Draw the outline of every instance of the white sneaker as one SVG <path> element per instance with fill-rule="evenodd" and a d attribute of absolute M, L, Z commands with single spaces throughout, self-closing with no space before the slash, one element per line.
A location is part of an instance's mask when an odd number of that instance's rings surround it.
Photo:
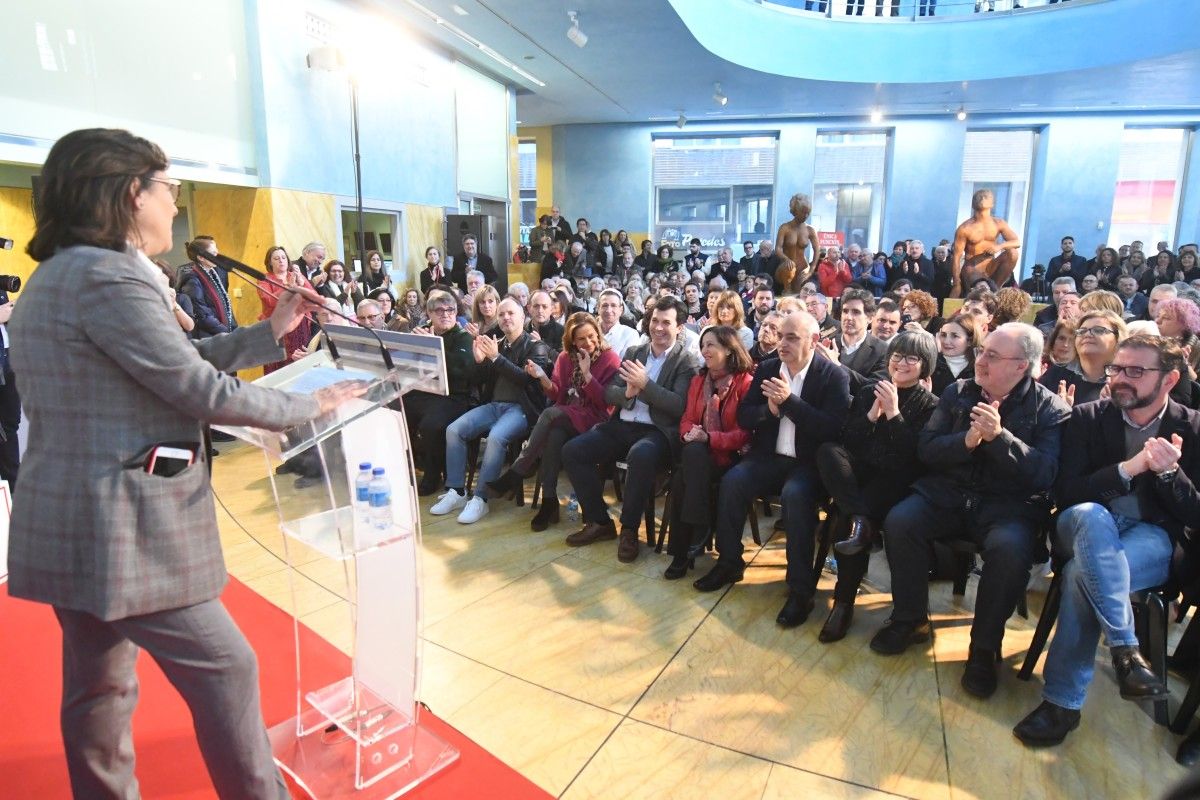
<path fill-rule="evenodd" d="M 488 502 L 482 498 L 474 495 L 466 504 L 466 506 L 457 518 L 457 522 L 461 524 L 473 524 L 486 515 L 489 511 Z"/>
<path fill-rule="evenodd" d="M 430 509 L 431 515 L 446 515 L 466 505 L 467 501 L 466 493 L 460 494 L 457 490 L 450 489 L 443 495 L 438 500 Z"/>

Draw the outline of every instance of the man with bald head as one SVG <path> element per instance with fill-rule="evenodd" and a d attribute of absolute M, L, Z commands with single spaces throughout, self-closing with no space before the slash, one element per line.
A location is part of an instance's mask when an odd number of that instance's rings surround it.
<path fill-rule="evenodd" d="M 782 627 L 794 627 L 804 622 L 812 611 L 815 586 L 813 566 L 814 534 L 822 491 L 815 464 L 815 453 L 821 443 L 837 440 L 850 404 L 849 376 L 838 364 L 824 358 L 812 358 L 820 327 L 807 311 L 796 311 L 782 318 L 776 358 L 765 360 L 756 370 L 753 383 L 737 409 L 738 426 L 752 432 L 751 452 L 722 478 L 714 533 L 720 555 L 714 569 L 693 584 L 699 591 L 712 591 L 741 580 L 744 571 L 742 535 L 751 504 L 760 496 L 779 494 L 782 500 L 787 559 L 787 600 L 776 619 Z"/>

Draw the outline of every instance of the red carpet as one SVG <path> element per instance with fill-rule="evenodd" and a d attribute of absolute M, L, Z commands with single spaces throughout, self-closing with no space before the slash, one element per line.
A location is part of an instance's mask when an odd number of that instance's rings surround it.
<path fill-rule="evenodd" d="M 34 798 L 44 800 L 69 797 L 69 786 L 58 726 L 58 709 L 61 690 L 61 634 L 50 607 L 10 598 L 4 586 L 0 588 L 0 794 L 5 798 Z M 139 659 L 140 701 L 133 719 L 138 777 L 144 798 L 214 798 L 215 794 L 195 743 L 187 707 L 151 659 L 144 655 Z M 258 654 L 264 714 L 268 727 L 295 715 L 294 670 L 291 617 L 232 579 L 222 599 Z M 550 796 L 434 715 L 423 711 L 422 722 L 461 751 L 459 760 L 405 797 L 420 800 L 464 800 L 468 798 L 546 798 Z M 320 638 L 302 627 L 306 670 L 327 674 L 330 682 L 348 673 L 347 657 Z"/>

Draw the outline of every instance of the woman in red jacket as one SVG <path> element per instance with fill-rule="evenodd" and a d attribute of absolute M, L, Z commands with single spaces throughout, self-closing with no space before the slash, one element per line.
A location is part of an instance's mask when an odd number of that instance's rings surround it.
<path fill-rule="evenodd" d="M 279 245 L 268 249 L 264 261 L 267 271 L 267 279 L 258 282 L 257 289 L 262 308 L 259 320 L 268 319 L 273 313 L 285 286 L 313 288 L 311 284 L 296 265 L 291 262 L 285 249 Z M 294 330 L 284 336 L 282 342 L 285 353 L 290 354 L 299 348 L 305 348 L 312 336 L 310 319 L 306 317 Z M 290 358 L 264 365 L 264 374 L 272 372 L 290 363 Z"/>
<path fill-rule="evenodd" d="M 605 386 L 617 372 L 620 362 L 618 354 L 610 348 L 595 317 L 585 312 L 576 312 L 567 319 L 562 338 L 564 349 L 557 358 L 550 377 L 533 362 L 526 362 L 525 371 L 540 383 L 552 405 L 541 413 L 521 454 L 507 471 L 487 485 L 498 497 L 518 489 L 525 478 L 531 476 L 541 459 L 540 478 L 542 485 L 541 507 L 531 522 L 532 531 L 542 531 L 559 520 L 560 508 L 557 492 L 558 477 L 561 467 L 561 451 L 565 442 L 608 418 L 612 410 L 604 398 Z"/>
<path fill-rule="evenodd" d="M 699 339 L 704 366 L 690 383 L 685 411 L 680 422 L 680 435 L 683 443 L 681 459 L 672 479 L 672 515 L 668 551 L 674 558 L 663 576 L 669 580 L 681 579 L 694 564 L 694 558 L 707 540 L 711 514 L 712 483 L 729 468 L 749 441 L 750 433 L 737 425 L 737 408 L 752 382 L 754 364 L 737 333 L 732 327 L 719 325 L 706 328 Z"/>
<path fill-rule="evenodd" d="M 818 264 L 817 273 L 819 285 L 823 294 L 832 300 L 841 297 L 844 290 L 853 280 L 853 275 L 850 268 L 842 258 L 839 249 L 835 247 L 830 247 L 825 258 Z"/>

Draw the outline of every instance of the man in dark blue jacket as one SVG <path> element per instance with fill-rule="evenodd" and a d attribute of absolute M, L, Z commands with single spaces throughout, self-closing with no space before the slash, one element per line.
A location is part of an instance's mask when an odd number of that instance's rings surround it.
<path fill-rule="evenodd" d="M 1050 259 L 1048 266 L 1048 273 L 1047 278 L 1052 281 L 1060 277 L 1073 277 L 1078 285 L 1086 273 L 1086 259 L 1074 251 L 1074 240 L 1072 236 L 1064 236 L 1061 241 L 1061 254 Z"/>
<path fill-rule="evenodd" d="M 1063 592 L 1056 630 L 1045 661 L 1043 702 L 1014 728 L 1014 735 L 1029 747 L 1057 745 L 1077 726 L 1095 666 L 1095 649 L 1102 631 L 1109 647 L 1121 696 L 1133 700 L 1164 696 L 1168 690 L 1139 652 L 1129 593 L 1168 582 L 1176 543 L 1185 542 L 1184 529 L 1200 523 L 1200 415 L 1170 400 L 1168 395 L 1188 369 L 1182 349 L 1169 339 L 1142 335 L 1123 340 L 1107 369 L 1111 399 L 1077 405 L 1065 429 L 1056 497 L 1060 510 L 1055 548 L 1059 560 L 1069 559 L 1061 576 Z"/>
<path fill-rule="evenodd" d="M 744 569 L 742 535 L 751 504 L 761 495 L 781 494 L 786 538 L 788 599 L 776 619 L 781 626 L 793 627 L 803 623 L 813 609 L 815 584 L 812 560 L 818 507 L 823 493 L 816 466 L 816 450 L 821 443 L 838 440 L 850 402 L 848 373 L 829 359 L 814 357 L 814 344 L 819 333 L 815 319 L 806 312 L 793 312 L 782 319 L 778 356 L 759 365 L 752 384 L 737 410 L 738 425 L 754 433 L 750 454 L 726 473 L 720 485 L 715 537 L 720 556 L 712 570 L 693 584 L 699 591 L 713 591 L 742 579 Z"/>
<path fill-rule="evenodd" d="M 975 380 L 958 382 L 946 389 L 919 439 L 918 456 L 929 471 L 914 483 L 914 493 L 893 508 L 884 522 L 886 552 L 891 573 L 894 610 L 888 622 L 873 638 L 870 648 L 884 655 L 900 654 L 911 644 L 927 641 L 931 636 L 928 605 L 929 539 L 970 536 L 980 545 L 984 562 L 976 598 L 970 649 L 962 683 L 967 692 L 982 698 L 992 695 L 997 685 L 996 665 L 1006 624 L 1025 590 L 1036 549 L 1036 535 L 1050 512 L 1048 495 L 1057 473 L 1062 424 L 1071 413 L 1064 401 L 1030 377 L 1042 358 L 1043 338 L 1039 330 L 1023 323 L 1006 323 L 989 335 L 975 360 Z"/>

